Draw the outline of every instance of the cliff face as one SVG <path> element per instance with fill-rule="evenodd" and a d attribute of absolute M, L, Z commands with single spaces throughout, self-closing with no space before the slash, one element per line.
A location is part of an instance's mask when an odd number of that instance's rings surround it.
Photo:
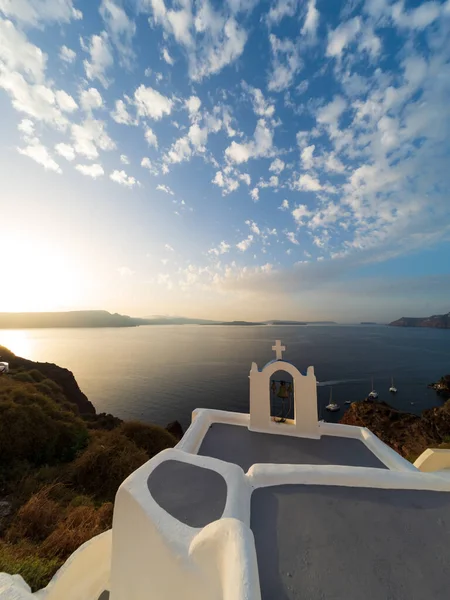
<path fill-rule="evenodd" d="M 42 373 L 45 377 L 54 381 L 61 387 L 68 400 L 78 407 L 80 414 L 95 414 L 95 408 L 85 395 L 81 391 L 72 373 L 68 370 L 51 363 L 43 363 L 31 361 L 20 357 L 15 356 L 12 352 L 0 345 L 0 360 L 8 362 L 11 370 L 22 368 L 28 370 L 36 369 Z"/>
<path fill-rule="evenodd" d="M 442 315 L 434 315 L 429 317 L 423 318 L 403 317 L 388 324 L 391 326 L 408 327 L 426 327 L 448 329 L 450 328 L 450 313 Z"/>
<path fill-rule="evenodd" d="M 414 461 L 423 451 L 430 447 L 435 447 L 439 445 L 450 436 L 450 401 L 447 401 L 443 406 L 426 410 L 419 416 L 396 410 L 384 402 L 361 402 L 353 403 L 340 421 L 340 423 L 366 427 L 371 430 L 374 434 L 404 457 Z"/>

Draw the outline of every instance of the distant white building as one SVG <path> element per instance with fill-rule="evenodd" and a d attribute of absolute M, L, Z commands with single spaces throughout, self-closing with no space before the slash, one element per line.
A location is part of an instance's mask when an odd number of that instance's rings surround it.
<path fill-rule="evenodd" d="M 276 358 L 260 369 L 253 362 L 250 373 L 250 414 L 204 409 L 194 411 L 191 425 L 178 445 L 155 456 L 126 479 L 117 492 L 112 529 L 88 541 L 71 556 L 46 588 L 33 595 L 21 576 L 0 574 L 0 600 L 274 600 L 334 598 L 381 600 L 385 598 L 442 600 L 448 598 L 450 529 L 450 453 L 428 451 L 415 463 L 427 473 L 409 463 L 365 428 L 319 422 L 317 411 L 317 389 L 313 366 L 307 368 L 305 375 L 281 357 L 285 349 L 278 340 L 274 347 Z M 271 396 L 278 395 L 288 408 L 284 414 L 272 415 Z M 289 383 L 277 379 L 279 371 L 289 376 Z"/>
<path fill-rule="evenodd" d="M 9 364 L 6 362 L 0 362 L 0 375 L 5 374 L 9 372 Z"/>

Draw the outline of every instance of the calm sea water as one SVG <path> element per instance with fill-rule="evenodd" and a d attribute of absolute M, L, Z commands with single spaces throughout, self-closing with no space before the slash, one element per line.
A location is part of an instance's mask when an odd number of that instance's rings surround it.
<path fill-rule="evenodd" d="M 137 328 L 29 330 L 23 331 L 0 330 L 0 343 L 17 354 L 33 360 L 53 362 L 72 370 L 80 386 L 99 412 L 109 412 L 124 419 L 138 419 L 164 425 L 176 419 L 187 427 L 193 408 L 204 407 L 247 412 L 249 407 L 248 376 L 253 360 L 261 367 L 275 356 L 271 349 L 275 339 L 280 339 L 287 347 L 284 357 L 302 371 L 313 364 L 319 384 L 318 397 L 320 416 L 328 420 L 337 421 L 346 409 L 345 400 L 361 400 L 370 392 L 372 375 L 380 398 L 403 410 L 419 413 L 426 408 L 442 405 L 442 401 L 427 385 L 450 371 L 450 331 L 429 329 L 409 329 L 378 326 L 235 327 L 231 326 L 149 326 Z M 341 405 L 340 413 L 331 414 L 323 410 L 329 399 L 330 384 L 333 388 L 333 400 Z M 392 374 L 400 392 L 392 397 L 388 391 Z"/>

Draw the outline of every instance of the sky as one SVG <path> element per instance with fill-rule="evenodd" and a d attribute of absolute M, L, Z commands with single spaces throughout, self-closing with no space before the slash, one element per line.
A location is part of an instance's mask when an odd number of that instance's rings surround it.
<path fill-rule="evenodd" d="M 174 315 L 219 319 L 281 319 L 334 320 L 342 322 L 376 321 L 449 312 L 450 281 L 450 0 L 425 2 L 381 0 L 221 0 L 0 0 L 0 311 L 102 309 L 139 316 Z"/>

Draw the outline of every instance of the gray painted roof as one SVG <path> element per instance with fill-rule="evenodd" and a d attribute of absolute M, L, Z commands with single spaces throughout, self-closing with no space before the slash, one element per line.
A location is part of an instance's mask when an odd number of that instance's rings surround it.
<path fill-rule="evenodd" d="M 409 490 L 392 490 L 327 486 L 284 485 L 258 489 L 252 494 L 251 525 L 255 538 L 263 600 L 447 600 L 449 596 L 450 574 L 450 493 Z"/>
<path fill-rule="evenodd" d="M 147 482 L 148 488 L 155 501 L 172 516 L 188 526 L 195 527 L 202 527 L 221 518 L 225 507 L 227 494 L 227 486 L 224 478 L 216 471 L 176 460 L 169 460 L 163 462 L 152 471 Z"/>
<path fill-rule="evenodd" d="M 320 440 L 293 437 L 271 434 L 251 432 L 244 426 L 217 423 L 210 426 L 201 445 L 198 454 L 216 458 L 239 465 L 246 472 L 253 464 L 260 463 L 291 464 L 323 464 L 387 468 L 360 440 L 330 436 L 322 436 Z"/>

